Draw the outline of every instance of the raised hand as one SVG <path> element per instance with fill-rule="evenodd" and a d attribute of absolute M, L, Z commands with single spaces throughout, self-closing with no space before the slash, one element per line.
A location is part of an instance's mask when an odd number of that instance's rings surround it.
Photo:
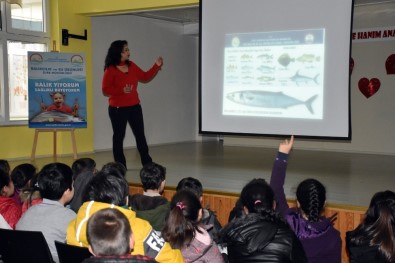
<path fill-rule="evenodd" d="M 279 152 L 287 154 L 289 154 L 289 153 L 291 150 L 293 146 L 294 140 L 294 136 L 292 135 L 290 139 L 286 139 L 282 142 L 280 143 L 279 148 Z"/>
<path fill-rule="evenodd" d="M 156 62 L 155 62 L 157 66 L 161 67 L 163 64 L 163 59 L 160 55 L 156 60 Z"/>

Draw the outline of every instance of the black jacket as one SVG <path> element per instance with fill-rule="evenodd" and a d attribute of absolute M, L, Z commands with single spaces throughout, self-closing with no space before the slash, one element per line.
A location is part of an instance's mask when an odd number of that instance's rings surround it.
<path fill-rule="evenodd" d="M 378 263 L 394 263 L 395 259 L 391 261 L 386 260 L 381 254 L 379 250 L 378 246 L 371 246 L 370 241 L 367 237 L 366 233 L 357 229 L 353 231 L 348 231 L 346 234 L 346 247 L 349 257 L 349 263 L 369 263 L 373 262 Z M 354 238 L 360 238 L 360 242 L 358 243 L 351 240 Z"/>
<path fill-rule="evenodd" d="M 246 216 L 236 219 L 227 225 L 221 232 L 221 239 L 227 246 L 229 263 L 238 262 L 242 263 L 253 262 L 294 262 L 303 263 L 307 261 L 302 245 L 294 233 L 285 222 L 270 222 L 258 214 L 251 213 Z"/>

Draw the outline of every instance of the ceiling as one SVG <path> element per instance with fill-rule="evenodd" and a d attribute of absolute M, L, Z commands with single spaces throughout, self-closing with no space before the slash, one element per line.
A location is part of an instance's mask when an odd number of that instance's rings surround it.
<path fill-rule="evenodd" d="M 162 20 L 165 21 L 179 23 L 184 24 L 188 24 L 199 23 L 200 14 L 198 5 L 197 7 L 193 7 L 176 9 L 172 9 L 153 11 L 141 12 L 133 13 L 133 15 L 149 18 Z M 354 5 L 356 6 L 369 5 L 385 3 L 395 2 L 395 0 L 354 0 Z"/>

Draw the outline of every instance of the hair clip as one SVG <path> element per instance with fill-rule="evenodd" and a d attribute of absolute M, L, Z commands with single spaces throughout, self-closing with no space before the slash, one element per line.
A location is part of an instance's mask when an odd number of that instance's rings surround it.
<path fill-rule="evenodd" d="M 34 185 L 36 188 L 39 188 L 39 185 L 37 181 Z"/>
<path fill-rule="evenodd" d="M 182 211 L 185 207 L 186 206 L 182 203 L 184 202 L 177 202 L 176 207 L 180 208 Z"/>
<path fill-rule="evenodd" d="M 259 200 L 259 199 L 255 201 L 254 204 L 255 205 L 260 204 L 258 203 L 262 203 L 261 200 Z"/>

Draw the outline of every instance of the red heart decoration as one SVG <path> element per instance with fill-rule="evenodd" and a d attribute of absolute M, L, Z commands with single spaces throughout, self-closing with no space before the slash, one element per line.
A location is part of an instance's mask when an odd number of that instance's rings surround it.
<path fill-rule="evenodd" d="M 388 57 L 385 64 L 386 68 L 387 75 L 388 74 L 395 74 L 395 54 L 393 54 L 389 56 Z"/>
<path fill-rule="evenodd" d="M 361 78 L 358 83 L 359 89 L 363 95 L 367 98 L 371 97 L 373 95 L 379 90 L 381 84 L 379 80 L 380 79 L 374 78 L 370 79 L 370 80 L 366 78 Z"/>

